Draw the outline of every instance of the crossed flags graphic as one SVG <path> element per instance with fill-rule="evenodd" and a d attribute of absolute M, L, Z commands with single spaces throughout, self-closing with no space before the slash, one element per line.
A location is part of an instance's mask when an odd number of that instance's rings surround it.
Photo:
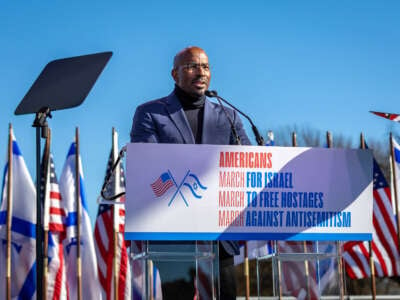
<path fill-rule="evenodd" d="M 162 173 L 159 178 L 150 185 L 156 197 L 160 197 L 165 194 L 168 190 L 174 186 L 176 187 L 176 191 L 168 202 L 169 207 L 175 199 L 178 194 L 180 195 L 186 206 L 189 206 L 188 202 L 182 192 L 182 189 L 185 188 L 189 190 L 191 195 L 197 199 L 202 199 L 202 192 L 208 188 L 202 185 L 197 175 L 196 175 L 188 170 L 179 185 L 177 183 L 170 170 L 167 170 L 167 172 Z"/>

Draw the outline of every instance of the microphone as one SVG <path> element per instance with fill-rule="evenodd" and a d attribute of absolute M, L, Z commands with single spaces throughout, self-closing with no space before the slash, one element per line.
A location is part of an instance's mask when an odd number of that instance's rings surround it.
<path fill-rule="evenodd" d="M 213 90 L 206 90 L 205 93 L 206 96 L 216 98 L 222 106 L 221 101 L 222 101 L 239 113 L 247 119 L 250 123 L 252 127 L 252 130 L 256 139 L 257 143 L 260 147 L 264 145 L 264 140 L 262 136 L 260 134 L 257 128 L 254 124 L 249 116 L 240 110 L 232 104 L 218 95 L 217 91 Z"/>

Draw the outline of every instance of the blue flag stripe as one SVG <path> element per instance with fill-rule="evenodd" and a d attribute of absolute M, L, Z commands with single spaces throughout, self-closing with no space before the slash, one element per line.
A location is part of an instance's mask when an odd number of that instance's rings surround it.
<path fill-rule="evenodd" d="M 18 156 L 22 156 L 22 152 L 21 152 L 19 147 L 16 141 L 15 140 L 12 142 L 13 146 L 13 154 Z"/>
<path fill-rule="evenodd" d="M 25 299 L 31 299 L 33 296 L 35 292 L 36 288 L 36 261 L 35 261 L 30 270 L 26 278 L 22 288 L 18 296 L 18 299 L 24 300 Z"/>
<path fill-rule="evenodd" d="M 76 151 L 75 144 L 75 142 L 72 142 L 67 155 L 67 160 L 70 155 L 75 155 Z"/>
<path fill-rule="evenodd" d="M 400 163 L 400 149 L 399 149 L 395 147 L 394 146 L 394 151 L 395 161 L 398 163 Z"/>
<path fill-rule="evenodd" d="M 1 197 L 0 202 L 0 206 L 5 196 L 4 194 L 5 186 L 6 175 L 8 170 L 8 164 L 7 162 L 4 168 L 3 176 L 2 187 Z"/>
<path fill-rule="evenodd" d="M 86 194 L 82 176 L 80 176 L 80 190 L 81 202 L 83 207 L 86 211 L 88 214 L 88 209 L 86 199 Z"/>
<path fill-rule="evenodd" d="M 23 235 L 27 237 L 34 238 L 36 237 L 36 224 L 30 222 L 14 216 L 12 219 L 12 231 Z M 0 225 L 4 225 L 6 224 L 7 212 L 5 211 L 1 211 L 0 214 Z"/>
<path fill-rule="evenodd" d="M 80 192 L 81 202 L 84 209 L 88 212 L 88 207 L 86 201 L 86 195 L 82 176 L 80 176 Z M 72 142 L 67 155 L 67 161 L 69 156 L 75 156 L 76 154 L 76 146 L 75 142 Z M 74 158 L 77 159 L 77 157 Z"/>
<path fill-rule="evenodd" d="M 68 213 L 67 217 L 65 221 L 66 222 L 66 226 L 73 226 L 77 225 L 77 212 L 75 211 L 76 212 L 72 212 Z"/>

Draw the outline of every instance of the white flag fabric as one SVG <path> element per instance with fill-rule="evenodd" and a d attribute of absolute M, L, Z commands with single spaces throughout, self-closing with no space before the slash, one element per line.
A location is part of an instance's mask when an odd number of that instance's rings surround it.
<path fill-rule="evenodd" d="M 67 157 L 60 179 L 59 185 L 62 198 L 64 203 L 67 216 L 66 220 L 67 232 L 64 242 L 64 252 L 66 264 L 67 278 L 69 289 L 69 293 L 70 299 L 77 299 L 77 234 L 76 230 L 78 217 L 81 219 L 81 234 L 80 238 L 82 270 L 82 293 L 83 299 L 101 299 L 100 288 L 98 280 L 96 254 L 95 254 L 92 229 L 88 213 L 83 183 L 83 173 L 80 158 L 79 156 L 80 182 L 80 186 L 81 216 L 77 215 L 77 208 L 75 196 L 76 185 L 75 184 L 75 175 L 76 145 L 73 141 L 69 150 Z"/>
<path fill-rule="evenodd" d="M 392 142 L 394 150 L 394 158 L 393 156 L 394 162 L 394 170 L 396 177 L 396 182 L 395 182 L 397 189 L 397 199 L 400 200 L 400 146 L 396 141 L 394 138 L 392 138 Z M 395 212 L 395 214 L 398 214 L 398 212 Z"/>
<path fill-rule="evenodd" d="M 250 260 L 267 256 L 273 254 L 274 254 L 273 244 L 272 241 L 260 241 L 256 240 L 258 241 L 247 241 L 248 253 L 248 259 Z M 244 242 L 240 242 L 240 254 L 234 256 L 234 265 L 238 265 L 243 263 L 245 258 L 244 257 L 244 248 L 245 244 Z"/>
<path fill-rule="evenodd" d="M 11 181 L 12 193 L 12 213 L 11 246 L 11 294 L 12 298 L 25 299 L 32 299 L 36 298 L 36 275 L 35 246 L 36 226 L 36 193 L 34 185 L 23 158 L 15 138 L 13 136 L 12 149 L 12 177 Z M 2 201 L 0 209 L 0 299 L 6 299 L 6 231 L 7 197 L 8 191 L 7 189 L 9 162 L 5 165 L 2 189 Z"/>

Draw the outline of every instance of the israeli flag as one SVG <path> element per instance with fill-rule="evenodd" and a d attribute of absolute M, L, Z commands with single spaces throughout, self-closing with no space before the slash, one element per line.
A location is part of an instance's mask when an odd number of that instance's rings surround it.
<path fill-rule="evenodd" d="M 400 199 L 399 197 L 400 195 L 400 146 L 393 137 L 392 139 L 392 142 L 394 155 L 393 160 L 394 158 L 394 170 L 396 177 L 395 176 L 396 180 L 395 184 L 397 188 L 397 199 Z M 395 212 L 396 215 L 399 212 Z M 395 207 L 395 205 L 392 206 Z"/>
<path fill-rule="evenodd" d="M 12 203 L 11 208 L 12 214 L 11 237 L 11 297 L 21 299 L 32 299 L 36 298 L 36 274 L 35 247 L 36 243 L 35 238 L 36 228 L 36 194 L 35 187 L 13 134 L 12 135 L 12 170 L 11 187 Z M 0 211 L 0 299 L 6 299 L 6 246 L 7 242 L 6 238 L 7 200 L 8 191 L 7 186 L 8 180 L 9 162 L 7 162 L 4 168 Z"/>
<path fill-rule="evenodd" d="M 80 187 L 81 215 L 77 216 L 77 205 L 75 197 L 75 174 L 76 148 L 76 144 L 72 143 L 69 150 L 60 179 L 59 185 L 62 198 L 64 203 L 67 216 L 66 224 L 67 228 L 67 235 L 64 244 L 66 268 L 70 299 L 77 299 L 78 288 L 77 285 L 77 221 L 79 216 L 81 223 L 81 233 L 80 237 L 82 272 L 82 293 L 83 299 L 101 299 L 100 288 L 98 280 L 96 254 L 95 253 L 92 228 L 89 217 L 83 182 L 83 174 L 80 157 L 78 158 L 80 174 L 79 173 Z"/>
<path fill-rule="evenodd" d="M 274 146 L 275 144 L 274 139 L 274 135 L 273 131 L 269 130 L 267 133 L 267 140 L 265 144 L 265 146 Z"/>

